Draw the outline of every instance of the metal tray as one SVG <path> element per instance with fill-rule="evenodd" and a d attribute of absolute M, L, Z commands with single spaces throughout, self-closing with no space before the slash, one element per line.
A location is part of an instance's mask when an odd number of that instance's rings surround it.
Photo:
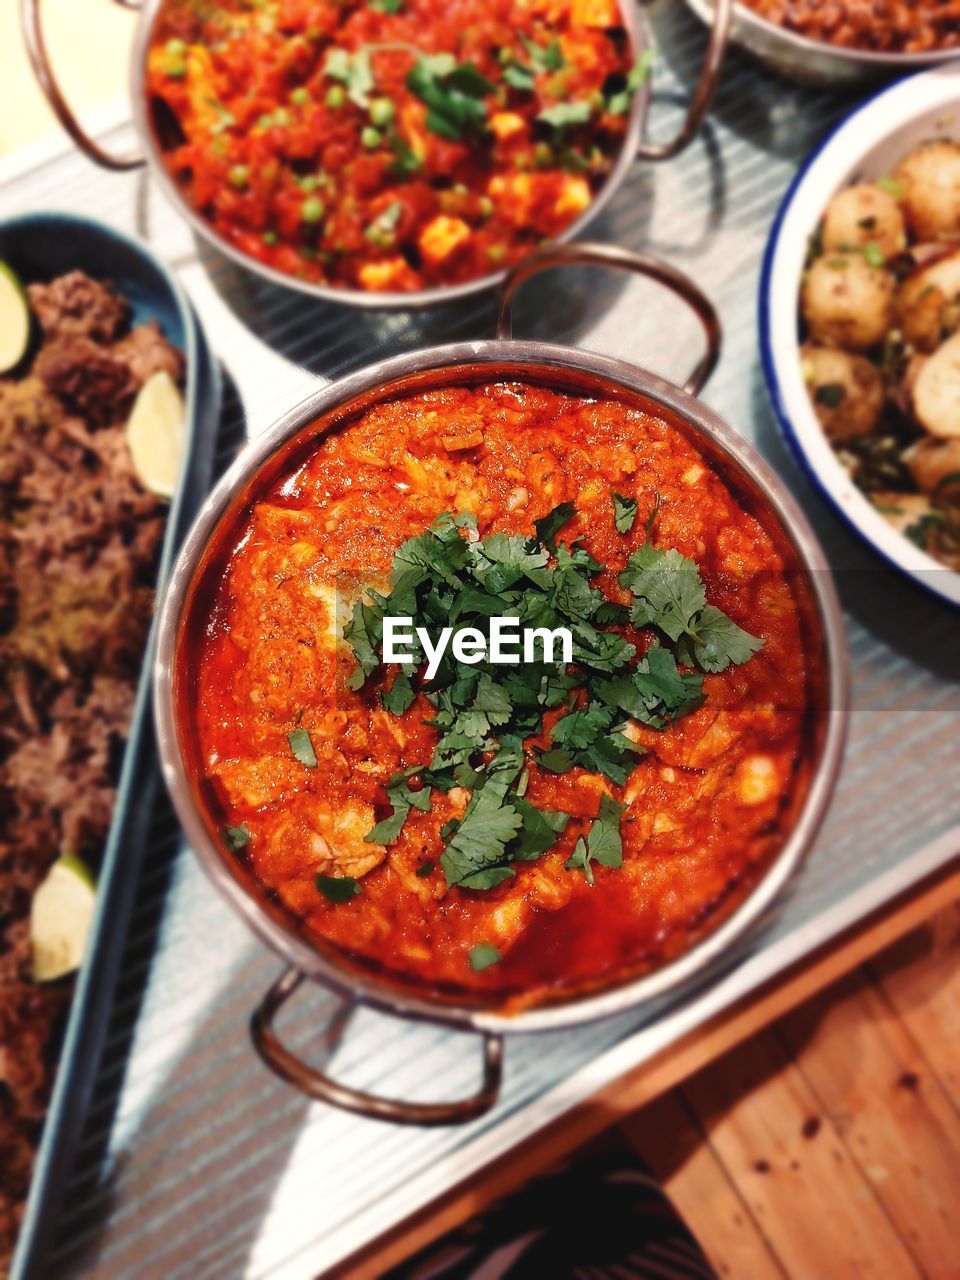
<path fill-rule="evenodd" d="M 44 1253 L 52 1238 L 67 1174 L 71 1169 L 109 1015 L 140 860 L 147 846 L 147 828 L 159 787 L 151 708 L 151 675 L 154 635 L 150 628 L 119 778 L 113 817 L 99 867 L 96 905 L 83 963 L 77 976 L 60 1059 L 11 1272 L 11 1280 L 42 1274 Z M 134 324 L 156 317 L 168 339 L 183 351 L 187 362 L 187 411 L 186 458 L 168 514 L 157 576 L 158 592 L 165 584 L 180 542 L 210 484 L 221 401 L 221 376 L 187 298 L 149 251 L 125 235 L 73 214 L 34 213 L 0 222 L 0 258 L 12 264 L 26 282 L 52 278 L 74 268 L 111 281 L 132 306 Z"/>
<path fill-rule="evenodd" d="M 48 1274 L 119 1280 L 221 1280 L 239 1277 L 302 1280 L 336 1269 L 348 1254 L 465 1179 L 538 1129 L 950 860 L 960 849 L 960 771 L 956 767 L 960 698 L 955 612 L 921 595 L 873 557 L 816 496 L 781 443 L 759 369 L 755 320 L 757 274 L 773 214 L 802 157 L 848 107 L 850 100 L 790 87 L 734 54 L 726 68 L 708 132 L 686 155 L 654 170 L 637 164 L 591 235 L 659 254 L 693 275 L 720 309 L 728 345 L 703 398 L 757 445 L 786 478 L 817 528 L 837 571 L 854 665 L 854 713 L 845 767 L 827 825 L 790 893 L 703 988 L 625 1017 L 564 1033 L 516 1038 L 507 1051 L 504 1099 L 490 1116 L 460 1130 L 399 1130 L 310 1104 L 270 1076 L 251 1051 L 246 1020 L 279 966 L 215 895 L 192 856 L 178 847 L 175 824 L 159 820 L 140 881 L 105 1046 Z M 0 168 L 0 209 L 65 201 L 139 232 L 176 269 L 236 383 L 239 398 L 227 409 L 226 425 L 257 433 L 326 379 L 398 350 L 494 333 L 491 299 L 420 315 L 357 315 L 260 283 L 197 241 L 156 192 L 139 177 L 103 175 L 59 141 Z M 368 1011 L 345 1022 L 334 998 L 312 990 L 285 1019 L 288 1041 L 316 1063 L 335 1055 L 334 1070 L 359 1088 L 385 1087 L 422 1100 L 470 1091 L 476 1060 L 470 1042 L 442 1029 L 405 1026 Z M 571 274 L 520 297 L 516 332 L 623 355 L 675 379 L 688 365 L 700 336 L 656 290 L 602 276 Z M 696 19 L 674 0 L 659 0 L 648 9 L 661 52 L 655 72 L 660 112 L 652 136 L 676 128 L 707 39 Z M 101 122 L 100 133 L 114 144 L 130 141 L 123 114 Z"/>

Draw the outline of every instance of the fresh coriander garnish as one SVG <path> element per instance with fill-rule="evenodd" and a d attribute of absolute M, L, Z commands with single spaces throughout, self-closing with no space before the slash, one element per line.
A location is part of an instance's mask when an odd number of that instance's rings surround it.
<path fill-rule="evenodd" d="M 594 876 L 590 863 L 595 862 L 604 867 L 615 868 L 622 866 L 622 841 L 620 829 L 620 818 L 625 807 L 605 793 L 601 797 L 598 816 L 593 822 L 586 837 L 579 837 L 572 854 L 565 864 L 566 869 L 580 869 L 589 883 L 594 885 Z"/>
<path fill-rule="evenodd" d="M 557 103 L 540 111 L 536 118 L 556 129 L 562 129 L 572 125 L 585 123 L 589 120 L 591 113 L 591 106 L 589 102 L 584 100 Z"/>
<path fill-rule="evenodd" d="M 516 617 L 521 628 L 569 629 L 573 641 L 572 664 L 542 660 L 515 665 L 458 662 L 448 649 L 419 688 L 434 711 L 428 722 L 438 736 L 430 762 L 393 774 L 385 789 L 392 809 L 366 836 L 368 842 L 389 845 L 397 840 L 412 809 L 430 810 L 432 792 L 461 787 L 471 793 L 461 817 L 442 824 L 440 865 L 448 885 L 486 891 L 515 875 L 514 864 L 538 858 L 554 845 L 570 821 L 566 813 L 538 809 L 526 796 L 530 760 L 557 774 L 579 766 L 623 786 L 644 750 L 629 735 L 631 720 L 659 731 L 702 703 L 703 671 L 719 671 L 731 662 L 745 662 L 761 644 L 708 603 L 697 566 L 678 553 L 644 545 L 631 556 L 619 580 L 635 596 L 631 609 L 607 599 L 591 581 L 603 568 L 580 542 L 557 540 L 577 512 L 567 501 L 536 521 L 534 536 L 493 533 L 478 539 L 474 516 L 443 514 L 422 534 L 407 540 L 395 552 L 388 594 L 372 590 L 356 603 L 344 633 L 358 663 L 348 683 L 358 690 L 379 670 L 385 618 L 429 618 L 431 627 L 471 626 L 488 638 L 492 617 Z M 409 672 L 401 669 L 380 696 L 386 710 L 402 716 L 416 693 Z M 629 624 L 657 629 L 660 637 L 643 655 L 614 627 Z M 604 831 L 614 820 L 608 807 L 587 851 L 595 862 L 609 856 Z M 527 752 L 524 740 L 543 735 L 545 713 L 559 711 L 545 751 Z M 416 638 L 411 648 L 415 667 L 425 666 L 427 657 Z"/>
<path fill-rule="evenodd" d="M 288 734 L 288 739 L 291 750 L 296 759 L 307 768 L 313 769 L 317 767 L 318 761 L 309 733 L 301 728 L 297 728 Z"/>
<path fill-rule="evenodd" d="M 345 903 L 363 891 L 360 884 L 354 877 L 342 877 L 317 874 L 315 878 L 315 883 L 318 890 L 327 900 L 333 903 Z"/>
<path fill-rule="evenodd" d="M 487 108 L 483 98 L 496 91 L 496 86 L 479 72 L 472 63 L 457 64 L 453 55 L 446 53 L 431 55 L 421 55 L 408 74 L 406 80 L 407 88 L 427 105 L 426 123 L 428 128 L 437 135 L 453 141 L 460 141 L 465 134 L 481 132 L 486 126 Z"/>
<path fill-rule="evenodd" d="M 636 598 L 631 610 L 631 618 L 638 627 L 656 627 L 675 644 L 678 659 L 685 664 L 710 672 L 720 672 L 732 663 L 744 663 L 762 646 L 762 642 L 746 633 L 718 609 L 706 603 L 706 595 L 697 565 L 674 549 L 661 550 L 647 543 L 636 550 L 619 576 L 620 585 L 629 589 Z M 647 658 L 652 658 L 655 650 L 651 650 Z"/>
<path fill-rule="evenodd" d="M 228 845 L 233 851 L 237 852 L 246 847 L 250 840 L 250 834 L 244 826 L 239 825 L 237 826 L 227 826 L 224 830 L 224 837 Z"/>
<path fill-rule="evenodd" d="M 403 4 L 403 0 L 368 0 L 368 6 L 370 9 L 390 15 L 396 15 L 401 11 Z"/>
<path fill-rule="evenodd" d="M 369 96 L 374 87 L 374 80 L 369 51 L 364 48 L 351 53 L 343 49 L 335 48 L 329 50 L 323 70 L 326 76 L 343 84 L 349 99 L 360 108 L 366 110 L 369 104 Z"/>
<path fill-rule="evenodd" d="M 500 962 L 501 954 L 497 948 L 491 944 L 485 943 L 478 943 L 473 946 L 469 953 L 469 963 L 472 970 L 480 972 Z"/>
<path fill-rule="evenodd" d="M 649 76 L 656 55 L 654 50 L 646 49 L 640 55 L 627 75 L 625 86 L 609 95 L 607 99 L 607 110 L 613 114 L 625 114 L 628 110 L 637 91 Z"/>
<path fill-rule="evenodd" d="M 638 510 L 638 499 L 623 495 L 611 490 L 611 494 L 614 510 L 614 523 L 618 532 L 626 534 L 631 531 L 635 522 Z"/>

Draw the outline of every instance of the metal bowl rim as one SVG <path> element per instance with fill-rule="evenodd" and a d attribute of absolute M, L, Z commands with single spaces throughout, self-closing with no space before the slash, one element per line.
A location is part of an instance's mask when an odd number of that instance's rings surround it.
<path fill-rule="evenodd" d="M 697 977 L 761 916 L 797 870 L 822 822 L 839 770 L 845 738 L 849 695 L 849 670 L 841 611 L 824 553 L 800 508 L 777 475 L 752 447 L 705 404 L 663 379 L 622 360 L 560 345 L 517 340 L 483 340 L 433 347 L 385 359 L 319 389 L 250 442 L 209 495 L 185 541 L 160 610 L 155 675 L 155 711 L 163 775 L 189 841 L 218 890 L 258 936 L 289 963 L 347 999 L 404 1016 L 461 1028 L 504 1033 L 554 1030 L 610 1016 L 661 995 Z M 760 488 L 793 545 L 808 578 L 821 630 L 827 686 L 823 743 L 805 802 L 782 848 L 754 888 L 728 919 L 674 961 L 615 987 L 513 1013 L 457 1005 L 405 992 L 338 964 L 272 919 L 227 868 L 226 855 L 211 836 L 194 799 L 178 745 L 173 686 L 173 658 L 186 591 L 214 527 L 237 493 L 287 440 L 324 414 L 376 389 L 388 398 L 392 384 L 411 375 L 434 372 L 445 382 L 458 367 L 466 374 L 485 365 L 509 366 L 521 378 L 535 374 L 549 381 L 550 370 L 573 372 L 652 399 L 679 416 L 697 434 L 705 435 L 752 484 Z"/>

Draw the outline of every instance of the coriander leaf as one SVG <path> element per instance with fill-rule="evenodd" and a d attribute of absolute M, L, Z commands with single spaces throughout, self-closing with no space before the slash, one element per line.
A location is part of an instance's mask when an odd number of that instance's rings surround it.
<path fill-rule="evenodd" d="M 485 127 L 487 111 L 483 98 L 496 90 L 496 86 L 485 77 L 469 62 L 458 66 L 451 54 L 421 55 L 406 77 L 407 88 L 424 102 L 428 108 L 426 122 L 431 131 L 452 141 L 459 141 L 465 132 L 476 132 Z"/>
<path fill-rule="evenodd" d="M 410 677 L 406 672 L 401 671 L 396 674 L 391 689 L 384 691 L 381 695 L 381 699 L 384 709 L 395 715 L 401 715 L 408 710 L 415 700 L 416 694 L 411 682 Z"/>
<path fill-rule="evenodd" d="M 719 672 L 725 670 L 731 663 L 740 664 L 749 660 L 763 645 L 763 641 L 751 635 L 741 628 L 719 609 L 709 605 L 704 608 L 697 621 L 694 651 L 698 665 L 707 672 Z"/>
<path fill-rule="evenodd" d="M 535 86 L 535 78 L 532 70 L 519 64 L 513 63 L 507 65 L 503 71 L 503 79 L 510 87 L 527 92 L 532 92 Z"/>
<path fill-rule="evenodd" d="M 546 70 L 553 71 L 560 70 L 564 65 L 564 59 L 560 42 L 554 39 L 548 46 L 541 46 L 525 36 L 520 36 L 530 58 L 531 65 L 539 70 Z"/>
<path fill-rule="evenodd" d="M 341 877 L 316 874 L 315 883 L 318 890 L 327 900 L 333 903 L 345 903 L 362 891 L 359 882 L 353 877 Z"/>
<path fill-rule="evenodd" d="M 556 549 L 556 535 L 572 518 L 576 512 L 575 503 L 567 501 L 559 504 L 543 517 L 534 522 L 537 541 L 555 553 Z"/>
<path fill-rule="evenodd" d="M 554 726 L 551 735 L 552 741 L 562 748 L 575 751 L 589 746 L 597 736 L 611 728 L 612 713 L 608 708 L 593 704 L 570 713 L 558 720 Z"/>
<path fill-rule="evenodd" d="M 522 827 L 522 817 L 504 798 L 504 788 L 488 784 L 474 793 L 457 830 L 448 843 L 440 859 L 448 887 L 459 884 L 465 887 L 487 888 L 514 874 L 511 869 L 498 866 L 504 859 L 507 846 Z"/>
<path fill-rule="evenodd" d="M 237 852 L 245 847 L 250 842 L 250 835 L 248 831 L 243 825 L 238 826 L 227 826 L 224 830 L 224 837 L 229 846 L 233 851 Z"/>
<path fill-rule="evenodd" d="M 614 508 L 614 524 L 618 532 L 626 534 L 631 531 L 635 522 L 638 510 L 638 499 L 623 495 L 611 490 L 611 495 Z"/>
<path fill-rule="evenodd" d="M 469 544 L 474 562 L 473 573 L 481 582 L 488 592 L 498 595 L 522 578 L 526 578 L 545 589 L 550 586 L 551 578 L 546 569 L 548 555 L 546 549 L 529 549 L 529 540 L 521 535 L 509 535 L 502 533 L 491 533 L 482 542 Z"/>
<path fill-rule="evenodd" d="M 387 14 L 392 15 L 399 13 L 402 8 L 403 0 L 368 0 L 368 4 L 371 9 Z"/>
<path fill-rule="evenodd" d="M 469 963 L 472 970 L 480 972 L 500 962 L 501 954 L 497 948 L 491 944 L 485 943 L 478 943 L 473 946 L 469 953 Z"/>
<path fill-rule="evenodd" d="M 383 819 L 374 826 L 363 838 L 366 843 L 385 845 L 393 844 L 399 836 L 410 810 L 410 806 L 405 804 L 399 804 L 388 817 Z"/>
<path fill-rule="evenodd" d="M 569 815 L 559 811 L 541 810 L 519 795 L 514 795 L 511 799 L 512 806 L 521 817 L 522 825 L 518 839 L 510 848 L 510 857 L 517 861 L 534 861 L 555 844 L 558 836 L 564 831 L 569 821 Z"/>
<path fill-rule="evenodd" d="M 632 554 L 619 577 L 621 585 L 628 587 L 637 598 L 631 610 L 631 617 L 638 626 L 656 626 L 675 642 L 687 630 L 693 617 L 707 602 L 697 565 L 674 549 L 662 551 L 646 543 Z"/>
<path fill-rule="evenodd" d="M 605 793 L 601 796 L 598 816 L 592 825 L 587 837 L 587 846 L 590 857 L 607 868 L 614 868 L 622 866 L 622 842 L 620 830 L 620 818 L 626 807 Z"/>
<path fill-rule="evenodd" d="M 537 757 L 537 762 L 540 767 L 557 774 L 566 772 L 573 767 L 573 758 L 569 752 L 559 749 L 552 749 L 541 752 Z"/>
<path fill-rule="evenodd" d="M 591 107 L 589 101 L 582 100 L 577 101 L 557 103 L 540 111 L 536 118 L 556 129 L 562 129 L 572 125 L 581 124 L 589 120 L 591 113 Z"/>
<path fill-rule="evenodd" d="M 353 103 L 364 110 L 369 106 L 369 94 L 375 86 L 369 52 L 365 48 L 352 53 L 343 49 L 335 48 L 329 50 L 323 70 L 325 75 L 344 84 L 347 89 L 348 96 Z"/>
<path fill-rule="evenodd" d="M 307 768 L 316 769 L 318 762 L 314 747 L 307 731 L 299 728 L 288 733 L 288 739 L 291 750 L 296 759 Z"/>
<path fill-rule="evenodd" d="M 577 840 L 573 852 L 564 865 L 565 869 L 582 871 L 587 881 L 592 886 L 596 882 L 591 868 L 585 839 L 581 836 Z"/>
<path fill-rule="evenodd" d="M 648 78 L 656 55 L 653 49 L 644 49 L 627 75 L 625 87 L 609 96 L 607 103 L 607 109 L 613 114 L 625 114 L 629 109 L 636 92 Z"/>
<path fill-rule="evenodd" d="M 351 618 L 344 627 L 344 638 L 351 646 L 358 665 L 347 683 L 352 690 L 360 689 L 379 664 L 379 655 L 377 651 L 382 642 L 383 619 L 382 612 L 358 599 L 354 606 Z"/>

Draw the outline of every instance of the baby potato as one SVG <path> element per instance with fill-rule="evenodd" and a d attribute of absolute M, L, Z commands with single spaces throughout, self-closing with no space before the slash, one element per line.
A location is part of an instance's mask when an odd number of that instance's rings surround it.
<path fill-rule="evenodd" d="M 814 262 L 807 273 L 802 292 L 801 306 L 813 340 L 824 345 L 862 351 L 883 340 L 894 320 L 894 278 L 885 268 L 870 265 L 861 254 L 825 254 Z"/>
<path fill-rule="evenodd" d="M 887 192 L 871 184 L 857 184 L 842 191 L 831 200 L 826 210 L 822 232 L 823 251 L 830 253 L 862 249 L 872 243 L 886 259 L 901 252 L 907 246 L 904 218 L 897 201 Z"/>
<path fill-rule="evenodd" d="M 960 248 L 940 254 L 931 263 L 912 273 L 898 288 L 896 303 L 898 324 L 906 341 L 922 352 L 932 352 L 945 336 L 960 326 Z"/>
<path fill-rule="evenodd" d="M 843 441 L 869 434 L 875 426 L 884 403 L 884 387 L 881 372 L 865 357 L 830 348 L 806 344 L 802 352 L 802 366 L 816 415 L 827 436 L 834 441 Z"/>
<path fill-rule="evenodd" d="M 903 208 L 909 228 L 918 240 L 942 239 L 960 233 L 960 145 L 944 137 L 926 142 L 909 154 L 898 166 L 893 176 L 903 189 Z"/>
<path fill-rule="evenodd" d="M 913 384 L 912 393 L 914 413 L 919 423 L 934 436 L 945 438 L 960 438 L 960 334 L 955 334 L 925 360 Z"/>
<path fill-rule="evenodd" d="M 948 477 L 960 476 L 960 438 L 947 439 L 924 439 L 911 446 L 902 456 L 918 487 L 926 494 L 933 494 Z"/>

